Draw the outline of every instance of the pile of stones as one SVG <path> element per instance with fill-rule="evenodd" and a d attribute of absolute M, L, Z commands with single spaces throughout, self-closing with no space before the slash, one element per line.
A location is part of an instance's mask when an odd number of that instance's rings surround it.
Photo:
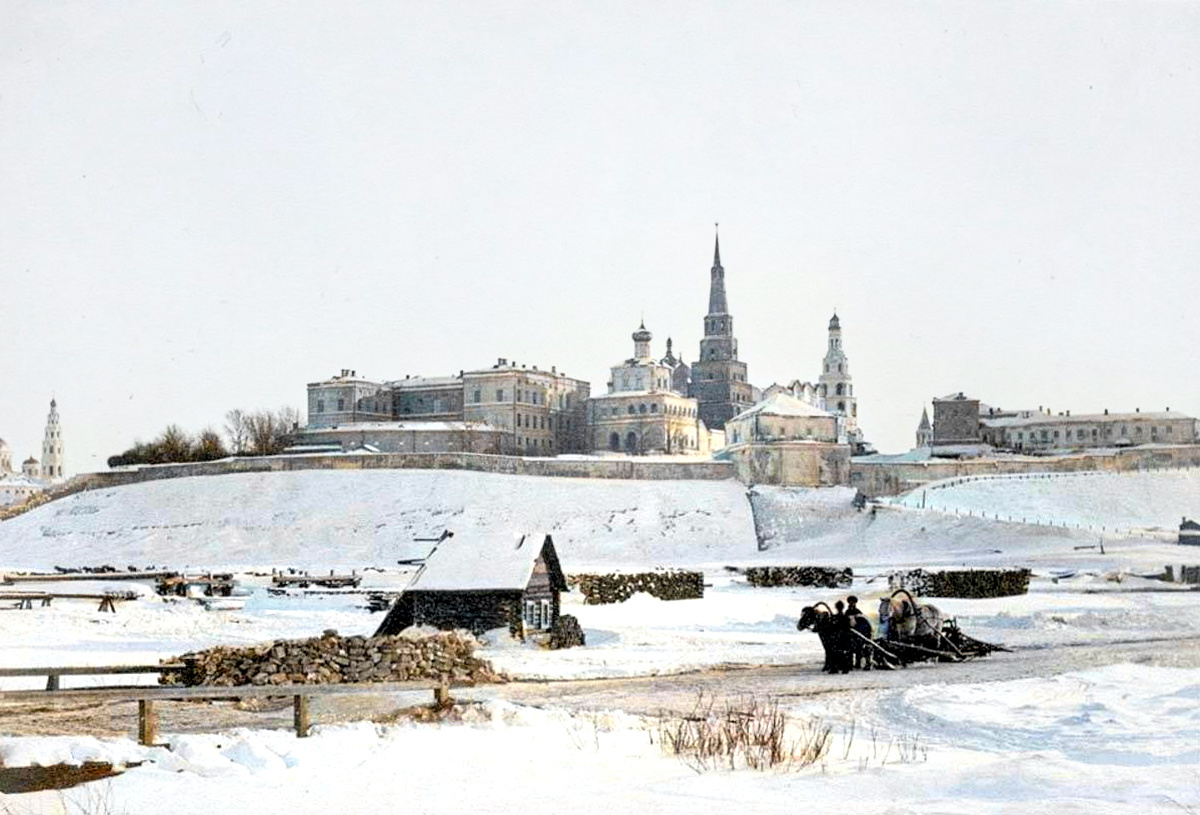
<path fill-rule="evenodd" d="M 580 574 L 571 576 L 567 582 L 577 585 L 584 598 L 585 604 L 607 604 L 624 602 L 639 591 L 664 600 L 701 599 L 704 592 L 703 572 L 693 571 L 671 570 L 641 573 Z"/>
<path fill-rule="evenodd" d="M 920 569 L 893 573 L 888 576 L 889 589 L 894 590 L 903 588 L 918 596 L 949 598 L 978 599 L 1023 595 L 1027 593 L 1031 573 L 1029 569 L 993 570 L 982 569 L 932 572 Z"/>
<path fill-rule="evenodd" d="M 853 572 L 851 568 L 834 568 L 807 566 L 764 566 L 746 568 L 744 572 L 749 584 L 755 587 L 799 586 L 829 588 L 849 587 L 853 580 Z"/>
<path fill-rule="evenodd" d="M 441 632 L 430 634 L 406 632 L 393 636 L 372 637 L 356 636 L 342 637 L 330 629 L 322 637 L 300 640 L 281 640 L 250 647 L 217 647 L 183 655 L 167 662 L 182 662 L 189 667 L 184 672 L 164 674 L 160 680 L 161 684 L 231 686 L 250 685 L 323 684 L 433 680 L 464 684 L 505 681 L 489 663 L 474 656 L 475 638 L 459 632 Z"/>

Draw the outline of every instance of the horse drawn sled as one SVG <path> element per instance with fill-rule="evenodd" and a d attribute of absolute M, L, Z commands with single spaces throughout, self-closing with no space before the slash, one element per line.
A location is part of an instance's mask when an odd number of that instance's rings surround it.
<path fill-rule="evenodd" d="M 797 624 L 797 630 L 812 629 L 820 639 L 825 651 L 824 670 L 833 673 L 846 673 L 855 668 L 867 670 L 873 668 L 892 669 L 924 661 L 960 662 L 1009 649 L 972 638 L 962 632 L 953 618 L 947 618 L 934 605 L 918 602 L 907 589 L 899 589 L 880 599 L 879 611 L 880 629 L 878 637 L 868 618 L 857 608 L 857 598 L 848 597 L 848 605 L 838 600 L 833 610 L 824 601 L 804 608 Z"/>

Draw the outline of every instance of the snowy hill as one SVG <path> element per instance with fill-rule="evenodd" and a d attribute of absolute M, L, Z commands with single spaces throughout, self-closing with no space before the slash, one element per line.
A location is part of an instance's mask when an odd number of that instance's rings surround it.
<path fill-rule="evenodd" d="M 1037 474 L 939 482 L 901 497 L 898 502 L 910 507 L 920 507 L 923 499 L 926 508 L 947 512 L 970 513 L 1061 525 L 1086 527 L 1092 530 L 1177 530 L 1182 516 L 1200 517 L 1200 469 L 1112 473 Z"/>
<path fill-rule="evenodd" d="M 1077 519 L 1100 526 L 1168 524 L 1184 511 L 1200 515 L 1200 473 L 1188 471 L 975 481 L 928 491 L 927 505 L 975 512 L 975 517 L 903 508 L 858 512 L 851 505 L 853 490 L 755 487 L 753 518 L 745 487 L 735 482 L 590 480 L 498 475 L 472 472 L 366 470 L 238 474 L 166 480 L 79 493 L 0 524 L 0 568 L 47 569 L 55 565 L 159 565 L 181 568 L 267 567 L 348 568 L 395 565 L 397 559 L 424 556 L 429 546 L 412 538 L 437 536 L 444 528 L 466 535 L 542 529 L 552 532 L 568 570 L 766 563 L 846 564 L 858 570 L 895 566 L 1006 565 L 1158 568 L 1181 558 L 1178 548 L 1140 541 L 1122 546 L 1108 536 L 1107 555 L 1099 561 L 1080 546 L 1098 542 L 1093 530 L 1003 523 L 978 517 L 979 512 Z M 767 549 L 758 552 L 754 521 Z M 919 506 L 919 494 L 901 500 Z"/>
<path fill-rule="evenodd" d="M 541 530 L 553 533 L 562 558 L 574 570 L 618 562 L 645 566 L 746 559 L 757 549 L 745 487 L 733 481 L 637 481 L 566 479 L 448 471 L 304 471 L 181 478 L 79 493 L 0 524 L 0 567 L 33 569 L 106 563 L 187 567 L 335 567 L 394 566 L 397 559 L 424 556 L 430 546 L 412 538 L 437 536 L 444 528 L 462 534 Z"/>

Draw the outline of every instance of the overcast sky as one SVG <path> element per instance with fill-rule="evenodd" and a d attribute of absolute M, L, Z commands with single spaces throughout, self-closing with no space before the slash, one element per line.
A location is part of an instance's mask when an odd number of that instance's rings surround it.
<path fill-rule="evenodd" d="M 1093 411 L 1169 408 L 1200 415 L 1200 5 L 1193 3 L 769 3 L 58 3 L 40 0 L 0 5 L 0 432 L 18 459 L 38 454 L 49 398 L 58 397 L 70 472 L 103 469 L 105 458 L 175 422 L 190 430 L 220 425 L 227 409 L 304 405 L 306 384 L 350 367 L 371 379 L 455 373 L 507 358 L 587 379 L 602 393 L 609 368 L 632 354 L 631 334 L 644 314 L 658 356 L 668 335 L 689 362 L 696 358 L 706 310 L 714 223 L 718 220 L 734 329 L 753 384 L 817 378 L 830 314 L 838 309 L 866 436 L 884 451 L 908 450 L 924 403 L 958 389 L 994 405 Z"/>

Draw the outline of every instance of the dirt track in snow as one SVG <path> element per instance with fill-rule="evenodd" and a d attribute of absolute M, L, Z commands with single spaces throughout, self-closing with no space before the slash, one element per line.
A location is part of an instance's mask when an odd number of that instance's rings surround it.
<path fill-rule="evenodd" d="M 1046 648 L 1027 648 L 957 664 L 927 663 L 891 671 L 874 670 L 833 676 L 822 673 L 818 663 L 783 666 L 734 666 L 678 675 L 590 680 L 515 682 L 504 685 L 454 689 L 453 695 L 460 700 L 501 699 L 520 704 L 577 710 L 619 710 L 646 715 L 691 709 L 700 693 L 718 700 L 748 696 L 775 697 L 784 705 L 865 692 L 875 692 L 929 684 L 959 684 L 1043 677 L 1119 663 L 1136 663 L 1183 667 L 1200 667 L 1200 637 L 1162 638 Z M 0 705 L 0 735 L 84 734 L 99 736 L 134 735 L 137 725 L 136 703 L 60 707 L 31 703 Z M 269 711 L 247 711 L 230 704 L 168 703 L 160 705 L 160 733 L 186 732 L 211 732 L 235 727 L 284 728 L 292 726 L 290 699 Z M 317 724 L 377 718 L 385 720 L 399 708 L 429 703 L 429 692 L 409 694 L 320 697 L 313 699 L 313 722 Z"/>

